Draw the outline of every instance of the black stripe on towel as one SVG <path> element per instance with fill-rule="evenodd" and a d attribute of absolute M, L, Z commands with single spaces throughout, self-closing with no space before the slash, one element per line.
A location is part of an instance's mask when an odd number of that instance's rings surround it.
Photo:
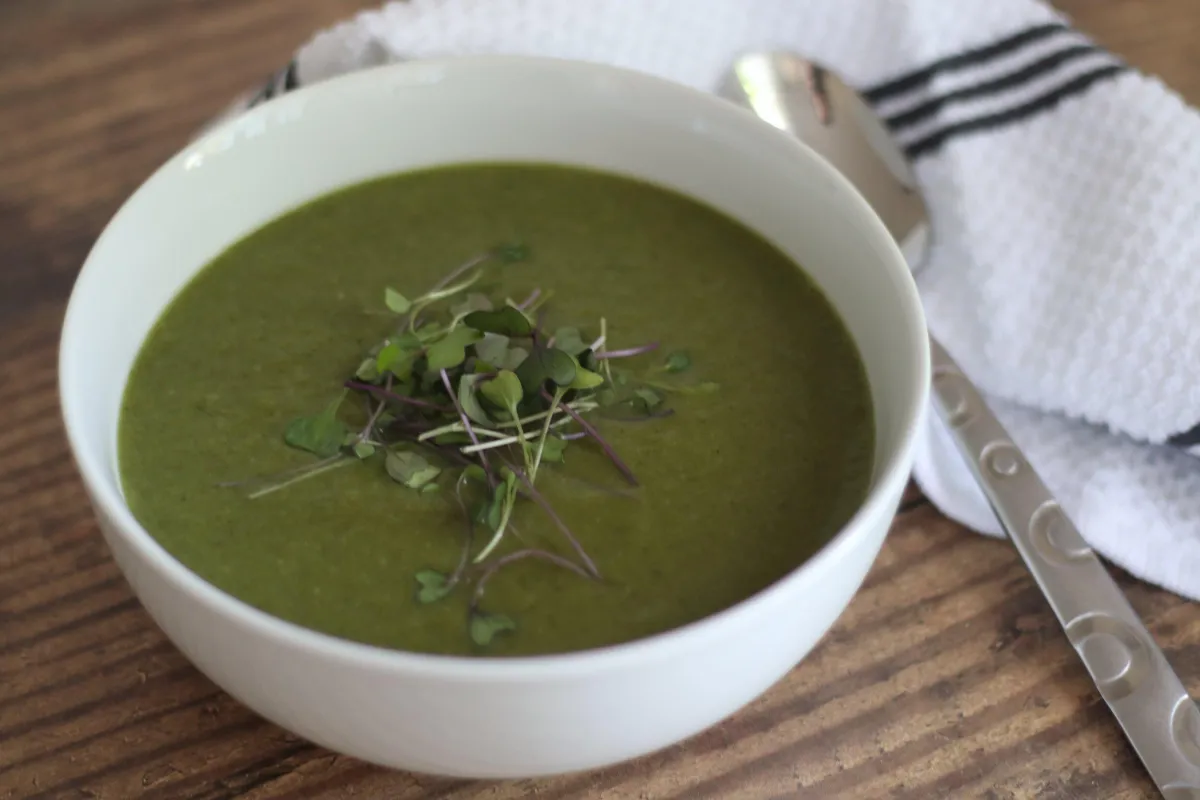
<path fill-rule="evenodd" d="M 1186 448 L 1192 447 L 1200 444 L 1200 422 L 1186 431 L 1175 434 L 1167 439 L 1167 444 L 1177 447 Z"/>
<path fill-rule="evenodd" d="M 935 153 L 949 140 L 955 137 L 996 129 L 1024 120 L 1041 112 L 1049 110 L 1065 99 L 1082 94 L 1098 82 L 1114 77 L 1129 70 L 1126 65 L 1114 64 L 1101 67 L 1078 76 L 1049 91 L 1033 100 L 1009 109 L 973 119 L 950 124 L 908 145 L 905 149 L 909 159 L 913 160 Z"/>
<path fill-rule="evenodd" d="M 252 108 L 269 100 L 293 90 L 299 86 L 296 62 L 294 58 L 284 70 L 272 74 L 260 91 L 247 103 L 247 108 Z"/>
<path fill-rule="evenodd" d="M 1023 30 L 995 42 L 940 59 L 929 65 L 865 90 L 863 96 L 870 103 L 874 104 L 925 86 L 939 73 L 948 72 L 987 62 L 996 58 L 1021 49 L 1027 45 L 1072 30 L 1063 23 L 1048 23 Z"/>
<path fill-rule="evenodd" d="M 1093 44 L 1076 44 L 1060 50 L 993 80 L 954 91 L 920 104 L 911 109 L 885 119 L 885 124 L 895 133 L 930 118 L 952 103 L 1004 92 L 1026 84 L 1043 75 L 1048 74 L 1062 66 L 1084 56 L 1102 51 Z"/>
<path fill-rule="evenodd" d="M 299 84 L 297 72 L 297 63 L 294 58 L 288 65 L 284 73 L 283 86 L 282 94 L 298 88 Z"/>

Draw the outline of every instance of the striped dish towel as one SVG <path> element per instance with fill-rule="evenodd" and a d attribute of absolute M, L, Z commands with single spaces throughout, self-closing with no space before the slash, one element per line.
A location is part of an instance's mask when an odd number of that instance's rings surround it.
<path fill-rule="evenodd" d="M 461 53 L 522 53 L 609 62 L 711 90 L 735 55 L 746 49 L 789 48 L 826 65 L 863 89 L 911 156 L 932 212 L 932 247 L 918 279 L 932 329 L 990 398 L 998 414 L 1097 551 L 1136 575 L 1193 598 L 1200 598 L 1200 461 L 1200 324 L 1200 282 L 1185 277 L 1200 260 L 1200 117 L 1162 84 L 1120 63 L 1038 0 L 587 0 L 411 0 L 387 5 L 317 35 L 261 91 L 238 102 L 229 114 L 326 77 L 395 60 Z M 933 414 L 922 438 L 915 473 L 926 494 L 948 515 L 981 532 L 999 535 L 998 523 Z"/>

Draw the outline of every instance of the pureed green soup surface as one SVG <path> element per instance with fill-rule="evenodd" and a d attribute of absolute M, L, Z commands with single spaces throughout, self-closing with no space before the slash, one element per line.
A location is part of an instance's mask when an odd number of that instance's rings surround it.
<path fill-rule="evenodd" d="M 514 164 L 461 166 L 393 176 L 342 190 L 282 216 L 233 246 L 199 274 L 171 304 L 145 342 L 126 388 L 119 433 L 120 470 L 127 501 L 142 524 L 173 556 L 215 586 L 273 615 L 340 637 L 397 649 L 450 654 L 517 655 L 579 650 L 636 639 L 696 620 L 742 601 L 803 563 L 847 521 L 867 492 L 875 443 L 867 378 L 853 342 L 829 302 L 788 258 L 736 222 L 684 196 L 629 179 L 571 168 Z M 478 567 L 470 567 L 447 596 L 420 603 L 416 577 L 454 573 L 467 529 L 454 489 L 459 467 L 419 449 L 441 472 L 438 491 L 417 491 L 390 478 L 381 452 L 250 500 L 258 484 L 218 485 L 313 464 L 318 457 L 284 444 L 289 422 L 327 409 L 370 351 L 402 321 L 385 306 L 385 286 L 413 301 L 474 254 L 517 240 L 529 248 L 523 261 L 485 264 L 485 280 L 470 289 L 502 302 L 551 291 L 542 327 L 577 326 L 589 344 L 606 318 L 608 351 L 661 342 L 655 352 L 607 362 L 621 374 L 684 387 L 686 392 L 655 391 L 625 407 L 656 418 L 630 422 L 585 415 L 638 479 L 632 488 L 591 438 L 569 441 L 561 463 L 542 463 L 535 484 L 604 577 L 596 581 L 537 557 L 509 563 L 490 577 L 473 613 L 507 621 L 484 647 L 468 631 Z M 507 531 L 491 558 L 538 547 L 579 564 L 576 553 L 537 502 L 517 496 Z M 337 413 L 354 432 L 362 428 L 369 407 L 366 393 L 349 392 Z M 446 322 L 461 294 L 429 308 L 426 316 Z M 486 512 L 490 489 L 471 481 L 466 496 Z M 493 536 L 486 520 L 474 526 L 472 556 Z M 667 368 L 668 355 L 684 351 L 691 364 L 676 374 Z"/>

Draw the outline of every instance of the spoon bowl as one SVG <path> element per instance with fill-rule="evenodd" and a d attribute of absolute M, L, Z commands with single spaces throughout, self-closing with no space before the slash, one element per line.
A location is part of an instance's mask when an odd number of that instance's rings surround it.
<path fill-rule="evenodd" d="M 912 169 L 900 147 L 863 96 L 829 70 L 792 52 L 750 52 L 738 58 L 719 84 L 716 94 L 745 108 L 773 126 L 798 138 L 829 160 L 850 181 L 881 218 L 915 272 L 925 264 L 929 242 L 929 212 Z"/>

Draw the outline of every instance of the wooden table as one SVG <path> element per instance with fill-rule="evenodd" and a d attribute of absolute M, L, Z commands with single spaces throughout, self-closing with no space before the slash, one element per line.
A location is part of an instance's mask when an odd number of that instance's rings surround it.
<path fill-rule="evenodd" d="M 5 0 L 0 5 L 0 435 L 0 798 L 494 798 L 907 797 L 1068 798 L 1151 797 L 1151 785 L 1009 545 L 962 532 L 912 490 L 876 566 L 848 611 L 811 657 L 765 696 L 727 722 L 680 745 L 637 762 L 591 774 L 507 784 L 471 783 L 388 772 L 324 751 L 263 721 L 211 685 L 168 643 L 134 600 L 97 534 L 60 430 L 55 390 L 55 345 L 70 284 L 92 241 L 124 198 L 212 112 L 279 65 L 310 32 L 367 5 L 357 0 Z M 1200 9 L 1194 0 L 1060 0 L 1081 27 L 1139 67 L 1159 73 L 1193 102 L 1200 100 Z M 1193 691 L 1200 688 L 1200 606 L 1123 577 L 1131 600 Z"/>

